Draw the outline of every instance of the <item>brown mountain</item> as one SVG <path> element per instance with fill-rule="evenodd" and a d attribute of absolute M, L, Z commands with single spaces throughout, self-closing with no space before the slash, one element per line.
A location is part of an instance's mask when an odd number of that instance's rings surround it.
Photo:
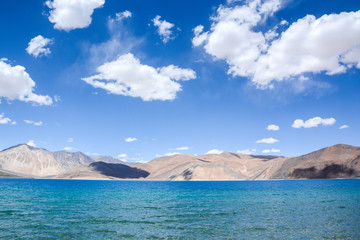
<path fill-rule="evenodd" d="M 136 166 L 151 173 L 146 179 L 159 180 L 230 180 L 263 179 L 268 179 L 278 167 L 286 159 L 282 157 L 275 157 L 269 158 L 265 156 L 255 156 L 226 152 L 221 153 L 223 154 L 215 154 L 199 156 L 185 155 L 177 155 L 158 158 L 144 164 L 142 164 Z"/>
<path fill-rule="evenodd" d="M 65 179 L 139 179 L 146 178 L 149 174 L 147 171 L 133 167 L 118 163 L 108 163 L 98 161 L 100 162 L 94 162 L 87 166 L 81 166 L 56 176 L 56 178 Z"/>
<path fill-rule="evenodd" d="M 198 156 L 184 155 L 177 155 L 155 159 L 145 164 L 137 165 L 140 168 L 150 172 L 150 174 L 147 179 L 162 180 L 250 180 L 283 179 L 342 178 L 353 178 L 360 177 L 360 148 L 348 145 L 338 144 L 302 156 L 290 158 L 275 156 L 249 155 L 238 154 L 227 152 L 220 154 Z"/>
<path fill-rule="evenodd" d="M 310 179 L 315 178 L 351 178 L 360 177 L 360 147 L 356 147 L 342 144 L 338 144 L 330 147 L 324 148 L 314 152 L 304 155 L 287 159 L 280 168 L 271 178 L 276 179 L 293 178 L 291 179 L 306 178 Z"/>
<path fill-rule="evenodd" d="M 189 155 L 177 155 L 158 158 L 143 164 L 133 164 L 111 163 L 116 161 L 111 158 L 108 162 L 100 161 L 94 162 L 94 159 L 80 153 L 71 153 L 63 151 L 57 152 L 51 152 L 44 149 L 34 148 L 24 145 L 19 145 L 0 152 L 0 176 L 40 177 L 70 178 L 83 179 L 135 179 L 158 180 L 257 180 L 264 179 L 341 178 L 355 178 L 360 177 L 360 147 L 338 144 L 302 156 L 289 158 L 278 156 L 237 154 L 229 152 L 217 154 L 197 156 Z M 99 160 L 108 159 L 108 157 L 100 157 Z"/>

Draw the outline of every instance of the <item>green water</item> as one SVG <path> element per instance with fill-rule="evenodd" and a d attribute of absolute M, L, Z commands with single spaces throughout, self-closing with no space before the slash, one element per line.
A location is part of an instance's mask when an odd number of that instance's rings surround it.
<path fill-rule="evenodd" d="M 229 182 L 153 182 L 131 181 L 97 181 L 0 179 L 0 239 L 360 239 L 360 180 L 314 180 L 292 181 L 251 181 Z"/>

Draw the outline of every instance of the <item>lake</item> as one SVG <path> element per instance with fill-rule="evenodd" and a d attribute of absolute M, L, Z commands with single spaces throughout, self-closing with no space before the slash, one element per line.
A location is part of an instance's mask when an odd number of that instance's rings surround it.
<path fill-rule="evenodd" d="M 112 181 L 66 180 L 4 179 L 0 179 L 0 239 L 306 239 L 360 239 L 360 179 L 338 180 L 295 180 L 273 181 L 205 181 L 183 182 L 153 181 Z"/>

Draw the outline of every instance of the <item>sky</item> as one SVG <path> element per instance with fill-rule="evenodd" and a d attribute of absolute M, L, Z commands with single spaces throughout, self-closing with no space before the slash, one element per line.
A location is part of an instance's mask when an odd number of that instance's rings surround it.
<path fill-rule="evenodd" d="M 354 0 L 247 0 L 171 0 L 139 0 L 127 1 L 105 0 L 1 0 L 0 5 L 0 150 L 22 143 L 50 150 L 80 151 L 93 156 L 108 155 L 130 162 L 145 162 L 157 157 L 175 154 L 216 154 L 226 151 L 246 154 L 295 156 L 340 143 L 359 146 L 360 114 L 360 1 Z"/>

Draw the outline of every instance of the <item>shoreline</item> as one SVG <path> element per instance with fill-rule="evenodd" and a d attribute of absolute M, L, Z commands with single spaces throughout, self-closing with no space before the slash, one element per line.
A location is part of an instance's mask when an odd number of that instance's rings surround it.
<path fill-rule="evenodd" d="M 0 178 L 0 182 L 3 179 L 12 180 L 10 179 L 23 180 L 61 180 L 88 181 L 129 181 L 150 182 L 247 182 L 268 181 L 296 181 L 315 180 L 360 180 L 360 178 L 338 178 L 308 179 L 261 179 L 247 180 L 249 179 L 243 180 L 167 180 L 145 179 L 94 179 L 77 179 L 57 178 Z"/>

